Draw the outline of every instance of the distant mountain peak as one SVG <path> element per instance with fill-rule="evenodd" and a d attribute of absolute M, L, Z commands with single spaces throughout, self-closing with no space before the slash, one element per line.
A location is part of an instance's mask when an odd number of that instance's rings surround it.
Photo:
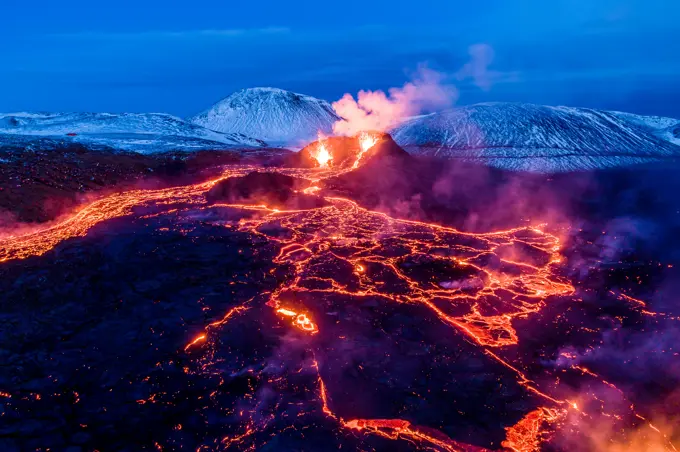
<path fill-rule="evenodd" d="M 329 102 L 306 95 L 271 87 L 257 87 L 240 90 L 221 100 L 208 109 L 189 119 L 193 123 L 222 133 L 240 133 L 255 137 L 271 144 L 288 145 L 301 145 L 314 140 L 318 132 L 331 133 L 333 123 L 339 119 Z"/>

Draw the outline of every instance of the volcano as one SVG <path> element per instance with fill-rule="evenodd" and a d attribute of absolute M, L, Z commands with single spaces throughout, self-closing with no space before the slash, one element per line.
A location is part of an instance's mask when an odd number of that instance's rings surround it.
<path fill-rule="evenodd" d="M 354 136 L 342 136 L 322 138 L 309 144 L 297 153 L 289 156 L 287 162 L 288 166 L 311 168 L 322 168 L 338 171 L 356 170 L 365 166 L 370 161 L 374 159 L 394 158 L 399 159 L 409 158 L 409 154 L 396 144 L 388 134 L 372 131 L 374 132 L 363 132 Z"/>
<path fill-rule="evenodd" d="M 318 132 L 331 133 L 333 123 L 339 119 L 328 102 L 309 96 L 275 88 L 251 88 L 239 91 L 218 102 L 205 111 L 189 119 L 193 123 L 209 129 L 225 133 L 240 133 L 255 137 L 274 145 L 297 145 L 306 143 L 315 138 Z"/>

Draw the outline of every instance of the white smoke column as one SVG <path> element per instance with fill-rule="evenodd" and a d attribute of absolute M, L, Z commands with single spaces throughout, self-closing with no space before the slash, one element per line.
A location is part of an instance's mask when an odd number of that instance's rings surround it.
<path fill-rule="evenodd" d="M 464 65 L 456 75 L 459 80 L 463 80 L 467 78 L 472 78 L 474 84 L 483 90 L 488 91 L 499 74 L 488 69 L 494 59 L 495 54 L 492 48 L 486 44 L 473 44 L 468 50 L 470 57 L 470 61 Z"/>
<path fill-rule="evenodd" d="M 334 110 L 342 119 L 333 124 L 333 132 L 338 135 L 353 135 L 366 130 L 386 131 L 392 126 L 407 117 L 419 114 L 425 111 L 450 107 L 457 98 L 457 90 L 452 86 L 444 83 L 444 75 L 421 65 L 416 73 L 413 81 L 406 83 L 402 88 L 392 88 L 388 90 L 389 95 L 382 91 L 359 91 L 356 101 L 351 94 L 346 94 L 339 100 L 332 104 Z"/>

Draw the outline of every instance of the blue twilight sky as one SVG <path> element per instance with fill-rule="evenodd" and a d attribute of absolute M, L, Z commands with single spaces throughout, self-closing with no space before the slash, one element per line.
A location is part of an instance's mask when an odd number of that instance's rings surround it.
<path fill-rule="evenodd" d="M 196 0 L 192 1 L 146 0 L 103 2 L 88 0 L 8 1 L 0 9 L 0 111 L 160 111 L 185 116 L 199 112 L 237 89 L 255 86 L 273 86 L 334 100 L 346 92 L 401 86 L 420 62 L 447 74 L 455 74 L 469 60 L 468 47 L 482 42 L 493 49 L 495 57 L 489 68 L 494 83 L 486 90 L 451 76 L 460 90 L 459 105 L 485 101 L 515 101 L 592 107 L 680 117 L 680 1 L 674 0 L 343 0 L 338 2 L 299 0 Z"/>

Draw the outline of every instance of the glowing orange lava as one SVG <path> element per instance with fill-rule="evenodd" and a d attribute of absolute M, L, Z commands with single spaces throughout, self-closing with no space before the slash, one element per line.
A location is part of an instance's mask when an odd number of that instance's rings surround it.
<path fill-rule="evenodd" d="M 39 256 L 50 250 L 63 241 L 75 237 L 85 236 L 90 229 L 97 224 L 107 220 L 132 214 L 134 208 L 148 204 L 168 207 L 181 204 L 205 204 L 204 193 L 222 179 L 245 174 L 256 169 L 255 167 L 243 166 L 227 169 L 222 177 L 204 183 L 158 190 L 132 190 L 107 196 L 84 206 L 65 219 L 45 228 L 26 234 L 7 237 L 0 239 L 0 262 L 16 259 L 22 259 L 32 256 Z"/>
<path fill-rule="evenodd" d="M 307 315 L 303 313 L 298 313 L 294 311 L 287 309 L 283 308 L 279 308 L 276 312 L 286 317 L 290 317 L 294 320 L 292 322 L 294 326 L 306 332 L 313 334 L 317 333 L 318 329 L 316 325 L 309 319 Z"/>
<path fill-rule="evenodd" d="M 506 429 L 507 433 L 506 440 L 501 443 L 503 447 L 516 452 L 536 452 L 540 450 L 540 446 L 545 436 L 551 431 L 546 429 L 547 425 L 555 423 L 566 414 L 566 412 L 553 409 L 544 408 L 540 408 L 530 412 L 515 425 Z"/>
<path fill-rule="evenodd" d="M 473 450 L 482 451 L 482 448 L 474 448 L 468 445 L 464 445 L 452 440 L 439 432 L 413 425 L 408 421 L 397 419 L 357 419 L 343 422 L 343 426 L 347 428 L 376 434 L 392 440 L 401 439 L 412 441 L 418 444 L 423 443 L 438 450 L 452 452 L 469 451 Z"/>
<path fill-rule="evenodd" d="M 295 240 L 283 243 L 276 263 L 294 265 L 296 277 L 292 283 L 276 291 L 272 296 L 272 306 L 279 307 L 281 293 L 345 294 L 352 296 L 377 296 L 385 299 L 425 305 L 444 322 L 468 335 L 480 345 L 494 347 L 508 346 L 517 343 L 517 336 L 512 324 L 513 320 L 539 311 L 544 306 L 546 297 L 573 294 L 573 286 L 552 275 L 553 261 L 558 257 L 559 239 L 534 228 L 519 228 L 485 234 L 463 233 L 451 228 L 416 221 L 398 220 L 381 213 L 370 211 L 347 199 L 326 197 L 331 206 L 311 210 L 290 212 L 273 212 L 255 220 L 245 220 L 240 223 L 241 229 L 251 231 L 270 221 L 292 231 Z M 435 286 L 425 285 L 408 275 L 400 263 L 405 256 L 428 256 L 442 264 L 465 268 L 478 274 L 474 281 L 443 281 Z M 507 273 L 493 270 L 477 263 L 481 257 L 495 254 L 497 249 L 518 244 L 527 244 L 547 256 L 545 264 L 538 266 L 502 260 L 512 268 L 521 267 L 519 272 Z M 352 289 L 333 278 L 316 277 L 310 281 L 303 277 L 309 271 L 314 255 L 326 249 L 340 262 L 346 262 L 357 274 Z M 386 290 L 371 276 L 370 267 L 393 275 L 409 289 L 397 295 Z M 449 256 L 432 256 L 434 250 L 455 242 L 459 236 L 468 237 L 478 243 L 481 248 L 476 250 L 450 245 Z M 403 254 L 395 257 L 386 257 L 381 254 L 386 242 L 405 250 Z M 461 315 L 447 314 L 448 308 L 462 303 L 469 306 L 469 313 Z M 505 313 L 501 315 L 490 315 L 482 313 L 490 306 L 496 308 L 502 306 Z M 338 235 L 323 234 L 327 225 L 333 225 Z M 455 287 L 477 283 L 471 290 L 462 290 Z M 328 288 L 311 288 L 315 281 Z M 340 255 L 333 250 L 353 249 Z M 416 238 L 416 234 L 427 235 L 426 239 Z"/>
<path fill-rule="evenodd" d="M 186 351 L 191 347 L 195 345 L 200 342 L 202 342 L 206 340 L 206 335 L 204 334 L 202 334 L 198 336 L 188 344 L 186 346 L 184 349 Z"/>
<path fill-rule="evenodd" d="M 367 132 L 362 132 L 359 136 L 360 151 L 355 160 L 352 166 L 352 170 L 358 168 L 365 153 L 371 148 L 378 142 L 378 136 L 374 135 Z"/>
<path fill-rule="evenodd" d="M 208 204 L 203 196 L 213 185 L 224 178 L 244 175 L 257 168 L 238 165 L 227 170 L 222 178 L 203 183 L 159 190 L 136 190 L 110 195 L 85 206 L 64 220 L 32 233 L 0 239 L 0 262 L 42 255 L 67 239 L 84 236 L 94 225 L 110 219 L 133 214 L 136 207 L 146 206 L 165 211 L 236 208 L 253 212 L 232 227 L 261 237 L 263 226 L 273 224 L 290 232 L 282 237 L 265 236 L 279 247 L 273 263 L 291 268 L 291 280 L 270 293 L 267 304 L 278 315 L 290 320 L 304 341 L 313 341 L 322 335 L 313 319 L 315 306 L 304 306 L 305 301 L 341 294 L 351 299 L 370 297 L 385 303 L 405 303 L 424 307 L 426 313 L 449 327 L 452 334 L 461 334 L 481 348 L 485 354 L 514 373 L 520 386 L 560 409 L 541 408 L 529 413 L 516 425 L 507 429 L 507 437 L 502 447 L 516 451 L 537 451 L 549 425 L 558 421 L 564 410 L 572 409 L 568 402 L 551 397 L 526 376 L 520 366 L 502 358 L 497 351 L 518 343 L 518 336 L 512 322 L 539 312 L 554 297 L 574 294 L 574 287 L 557 274 L 561 245 L 559 238 L 537 227 L 522 227 L 480 234 L 462 232 L 452 228 L 424 222 L 398 219 L 363 208 L 352 200 L 325 196 L 326 206 L 304 210 L 282 210 L 260 205 Z M 394 439 L 404 439 L 431 449 L 450 451 L 481 449 L 456 442 L 440 432 L 400 419 L 342 419 L 332 411 L 325 384 L 315 361 L 323 414 L 336 420 L 344 428 Z M 185 352 L 211 339 L 210 329 L 219 327 L 249 308 L 244 305 L 232 308 L 220 319 L 208 324 L 204 332 L 185 345 Z M 319 170 L 275 169 L 280 172 L 318 182 Z M 364 155 L 378 139 L 366 133 L 360 137 L 361 152 L 352 168 L 358 167 Z M 321 168 L 330 166 L 332 157 L 321 140 L 316 158 Z M 414 268 L 429 269 L 428 265 L 447 270 L 422 278 L 413 274 Z M 244 433 L 224 439 L 225 444 L 238 444 L 254 432 L 249 425 Z M 319 261 L 323 259 L 334 264 L 331 272 Z M 309 187 L 307 193 L 319 193 L 317 184 Z M 586 375 L 597 376 L 584 368 L 573 367 Z M 627 300 L 644 307 L 644 302 L 624 296 Z M 532 260 L 522 249 L 540 258 Z"/>
<path fill-rule="evenodd" d="M 316 154 L 314 156 L 318 163 L 319 167 L 324 168 L 330 165 L 331 160 L 332 162 L 332 157 L 325 144 L 322 140 L 319 140 Z"/>
<path fill-rule="evenodd" d="M 336 415 L 329 407 L 329 400 L 326 389 L 326 385 L 321 377 L 318 363 L 315 359 L 312 364 L 318 375 L 319 394 L 322 404 L 322 410 L 324 414 L 339 422 L 342 427 L 381 436 L 393 440 L 402 439 L 419 444 L 424 444 L 432 448 L 449 452 L 470 451 L 483 451 L 483 448 L 474 447 L 456 442 L 442 433 L 430 428 L 415 426 L 411 422 L 400 419 L 358 419 L 344 420 Z"/>

